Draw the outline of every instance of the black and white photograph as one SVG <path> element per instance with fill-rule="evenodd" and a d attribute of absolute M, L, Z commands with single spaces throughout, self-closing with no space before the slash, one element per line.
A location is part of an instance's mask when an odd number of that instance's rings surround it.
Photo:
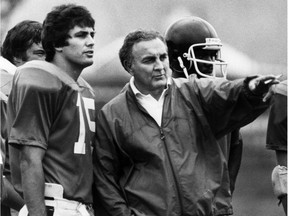
<path fill-rule="evenodd" d="M 0 94 L 1 98 L 0 183 L 1 216 L 241 216 L 287 216 L 287 26 L 287 0 L 253 0 L 73 0 L 1 0 L 1 17 Z"/>

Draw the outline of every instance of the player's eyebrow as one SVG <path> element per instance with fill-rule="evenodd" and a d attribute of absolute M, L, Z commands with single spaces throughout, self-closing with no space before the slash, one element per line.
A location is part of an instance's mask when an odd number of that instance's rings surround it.
<path fill-rule="evenodd" d="M 71 38 L 74 36 L 74 37 L 78 37 L 90 35 L 94 38 L 95 32 L 97 31 L 82 30 L 80 30 L 76 32 L 72 34 L 73 35 L 68 34 L 68 37 Z"/>
<path fill-rule="evenodd" d="M 83 34 L 93 34 L 94 36 L 95 32 L 95 31 L 81 30 L 79 31 L 74 33 L 74 35 Z"/>

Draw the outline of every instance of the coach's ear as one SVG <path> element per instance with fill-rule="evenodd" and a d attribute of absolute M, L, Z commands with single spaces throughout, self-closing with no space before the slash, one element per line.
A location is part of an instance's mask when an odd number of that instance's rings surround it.
<path fill-rule="evenodd" d="M 133 77 L 134 74 L 133 70 L 131 68 L 131 63 L 126 60 L 122 63 L 124 63 L 124 67 L 128 73 L 132 75 Z"/>

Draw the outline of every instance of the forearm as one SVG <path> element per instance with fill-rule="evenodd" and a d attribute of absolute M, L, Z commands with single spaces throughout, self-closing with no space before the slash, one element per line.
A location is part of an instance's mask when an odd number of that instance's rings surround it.
<path fill-rule="evenodd" d="M 27 206 L 29 212 L 29 216 L 42 216 L 46 215 L 45 209 L 44 194 L 44 176 L 42 168 L 42 164 L 40 165 L 34 164 L 30 164 L 23 162 L 25 163 L 21 163 L 22 184 L 25 203 Z"/>
<path fill-rule="evenodd" d="M 28 213 L 29 211 L 29 216 L 46 216 L 45 204 L 44 197 L 44 186 L 45 184 L 44 179 L 44 175 L 42 162 L 45 152 L 44 150 L 37 147 L 24 147 L 20 154 L 20 165 L 23 191 L 25 204 L 27 205 Z"/>
<path fill-rule="evenodd" d="M 214 132 L 217 139 L 222 137 L 232 131 L 240 128 L 248 124 L 253 121 L 270 106 L 262 101 L 263 97 L 259 95 L 255 95 L 249 88 L 249 83 L 255 77 L 248 77 L 250 78 L 236 80 L 232 82 L 220 80 L 213 86 L 211 83 L 212 88 L 214 86 L 215 91 L 211 89 L 211 92 L 206 90 L 201 93 L 202 97 L 201 96 L 201 101 L 205 101 L 202 106 L 206 117 L 211 127 Z"/>

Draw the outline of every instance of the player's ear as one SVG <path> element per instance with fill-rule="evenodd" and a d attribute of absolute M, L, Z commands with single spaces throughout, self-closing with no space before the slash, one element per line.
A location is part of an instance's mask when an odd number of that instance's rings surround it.
<path fill-rule="evenodd" d="M 56 52 L 62 52 L 63 48 L 61 47 L 55 47 Z"/>
<path fill-rule="evenodd" d="M 23 64 L 26 62 L 22 60 L 22 58 L 17 57 L 13 57 L 13 64 L 18 67 L 19 66 L 23 65 Z"/>

